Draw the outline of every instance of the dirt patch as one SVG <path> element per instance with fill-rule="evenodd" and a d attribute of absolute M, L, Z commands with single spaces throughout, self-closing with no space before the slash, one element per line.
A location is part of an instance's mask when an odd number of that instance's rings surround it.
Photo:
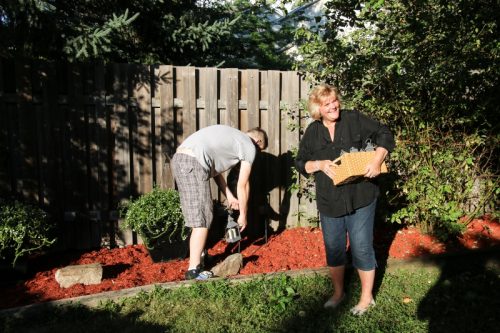
<path fill-rule="evenodd" d="M 103 249 L 86 253 L 68 253 L 55 256 L 37 258 L 27 264 L 34 269 L 32 277 L 0 288 L 0 308 L 7 308 L 35 303 L 123 289 L 150 284 L 182 280 L 187 264 L 187 259 L 158 263 L 152 261 L 146 248 L 141 245 L 112 249 Z M 256 239 L 245 238 L 241 243 L 241 252 L 244 258 L 244 266 L 240 272 L 241 275 L 284 271 L 308 268 L 325 267 L 325 256 L 321 230 L 317 228 L 294 228 L 270 235 L 267 244 L 262 238 Z M 500 223 L 486 219 L 478 219 L 470 223 L 464 235 L 447 242 L 440 242 L 434 237 L 420 233 L 417 229 L 412 227 L 399 229 L 394 226 L 376 226 L 375 235 L 375 247 L 379 261 L 384 261 L 390 258 L 412 258 L 432 254 L 440 254 L 465 250 L 482 249 L 500 245 Z M 103 267 L 103 279 L 100 284 L 91 286 L 77 285 L 62 290 L 54 279 L 56 270 L 67 265 L 85 264 L 101 263 Z M 238 245 L 228 244 L 221 240 L 208 250 L 215 262 L 222 260 L 228 255 L 238 251 Z"/>

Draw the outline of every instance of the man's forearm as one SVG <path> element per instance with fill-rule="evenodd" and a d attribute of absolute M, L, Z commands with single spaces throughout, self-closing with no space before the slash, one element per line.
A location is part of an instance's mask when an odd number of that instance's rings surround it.
<path fill-rule="evenodd" d="M 246 184 L 238 184 L 237 189 L 237 195 L 239 206 L 240 214 L 243 214 L 245 217 L 247 213 L 248 203 L 250 188 L 249 182 L 244 183 Z"/>
<path fill-rule="evenodd" d="M 220 173 L 219 175 L 215 176 L 214 179 L 220 191 L 227 197 L 228 197 L 227 191 L 229 191 L 229 189 L 226 182 L 224 178 Z"/>

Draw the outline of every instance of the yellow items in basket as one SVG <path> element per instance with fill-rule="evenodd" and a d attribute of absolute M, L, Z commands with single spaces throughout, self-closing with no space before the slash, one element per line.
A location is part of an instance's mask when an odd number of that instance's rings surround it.
<path fill-rule="evenodd" d="M 366 168 L 368 164 L 372 162 L 375 155 L 375 151 L 362 151 L 358 152 L 345 153 L 341 156 L 333 161 L 336 166 L 331 167 L 334 175 L 332 178 L 334 185 L 339 185 L 347 183 L 352 181 L 358 178 L 363 176 L 366 172 Z M 387 173 L 388 169 L 384 161 L 381 166 L 381 173 Z"/>

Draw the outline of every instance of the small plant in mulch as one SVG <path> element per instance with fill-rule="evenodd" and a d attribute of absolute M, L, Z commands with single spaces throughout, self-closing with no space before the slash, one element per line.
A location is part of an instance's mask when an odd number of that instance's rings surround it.
<path fill-rule="evenodd" d="M 38 207 L 15 200 L 11 200 L 0 198 L 0 258 L 10 263 L 14 266 L 18 259 L 50 246 L 55 242 L 55 238 L 50 237 L 54 226 L 50 222 L 47 213 Z"/>
<path fill-rule="evenodd" d="M 173 242 L 186 239 L 188 234 L 188 229 L 184 225 L 184 218 L 181 210 L 179 194 L 175 189 L 163 189 L 155 187 L 151 192 L 140 196 L 136 199 L 122 205 L 121 215 L 124 219 L 124 223 L 120 226 L 124 229 L 130 229 L 135 232 L 141 237 L 148 249 L 152 249 L 161 240 L 168 240 L 168 242 Z"/>
<path fill-rule="evenodd" d="M 282 275 L 277 278 L 277 282 L 278 286 L 272 291 L 268 297 L 268 300 L 271 305 L 276 305 L 281 312 L 286 310 L 289 305 L 300 295 L 290 286 L 289 287 L 290 278 L 285 275 Z"/>

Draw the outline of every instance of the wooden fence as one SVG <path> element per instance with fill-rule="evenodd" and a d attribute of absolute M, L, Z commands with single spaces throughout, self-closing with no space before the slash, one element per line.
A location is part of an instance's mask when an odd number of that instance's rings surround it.
<path fill-rule="evenodd" d="M 151 191 L 155 183 L 164 188 L 174 186 L 170 168 L 170 160 L 177 146 L 189 135 L 199 129 L 212 124 L 226 124 L 244 130 L 260 125 L 269 134 L 269 148 L 261 157 L 252 185 L 260 198 L 266 197 L 271 206 L 262 210 L 263 200 L 253 200 L 254 221 L 262 214 L 274 218 L 273 227 L 293 227 L 304 223 L 299 211 L 308 215 L 317 214 L 313 203 L 302 201 L 285 189 L 293 182 L 291 168 L 292 159 L 291 152 L 299 143 L 299 130 L 289 130 L 300 122 L 298 102 L 307 96 L 309 86 L 297 72 L 184 67 L 164 65 L 151 66 L 128 64 L 77 64 L 3 61 L 0 65 L 0 192 L 17 195 L 43 205 L 58 222 L 65 247 L 82 249 L 99 247 L 103 237 L 109 237 L 111 246 L 115 246 L 115 234 L 119 234 L 127 245 L 137 242 L 137 236 L 118 229 L 119 221 L 118 210 L 120 202 Z M 214 198 L 221 197 L 213 183 Z M 295 107 L 298 112 L 286 112 Z"/>

